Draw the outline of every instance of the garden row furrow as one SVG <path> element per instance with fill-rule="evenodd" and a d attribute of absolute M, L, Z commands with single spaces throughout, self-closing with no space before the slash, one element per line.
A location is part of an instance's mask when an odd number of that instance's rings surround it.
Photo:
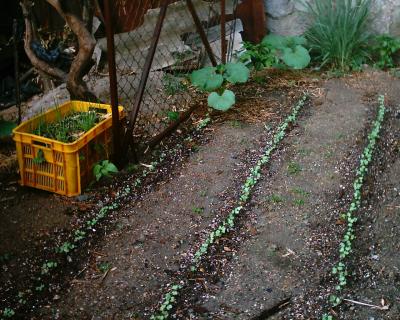
<path fill-rule="evenodd" d="M 143 181 L 151 174 L 155 175 L 161 168 L 167 158 L 177 153 L 178 145 L 174 148 L 166 149 L 160 153 L 159 157 L 144 169 L 139 176 L 130 181 L 128 180 L 123 183 L 112 199 L 105 199 L 106 204 L 99 207 L 82 222 L 81 227 L 70 232 L 69 240 L 56 247 L 48 249 L 56 254 L 55 258 L 50 260 L 45 260 L 38 264 L 37 269 L 39 269 L 38 274 L 32 274 L 32 278 L 34 282 L 30 288 L 26 288 L 18 293 L 13 304 L 6 307 L 2 310 L 3 317 L 11 318 L 17 313 L 19 309 L 26 306 L 35 298 L 36 294 L 44 292 L 47 285 L 46 282 L 59 268 L 63 267 L 63 262 L 68 261 L 72 261 L 73 255 L 77 250 L 85 244 L 85 239 L 91 234 L 95 234 L 97 230 L 96 227 L 112 213 L 121 208 L 131 199 L 133 195 L 139 193 L 139 188 L 143 186 Z M 193 133 L 200 133 L 211 121 L 210 117 L 207 115 L 196 126 Z"/>
<path fill-rule="evenodd" d="M 243 212 L 245 206 L 250 198 L 255 186 L 261 178 L 261 169 L 270 161 L 271 155 L 277 148 L 287 133 L 288 126 L 296 121 L 299 111 L 304 105 L 308 95 L 304 94 L 302 98 L 297 103 L 293 108 L 291 113 L 278 128 L 273 140 L 266 145 L 262 154 L 254 167 L 250 169 L 250 173 L 242 186 L 240 195 L 236 205 L 231 211 L 225 220 L 222 221 L 214 230 L 210 232 L 208 236 L 201 244 L 195 252 L 191 261 L 190 271 L 195 273 L 203 256 L 206 255 L 209 249 L 219 238 L 233 230 L 237 216 Z M 158 320 L 168 319 L 170 315 L 180 291 L 184 287 L 188 286 L 188 280 L 182 280 L 178 283 L 170 285 L 168 292 L 164 296 L 161 305 L 156 313 L 151 316 L 151 319 Z"/>
<path fill-rule="evenodd" d="M 346 287 L 350 273 L 348 264 L 348 260 L 353 252 L 353 240 L 356 238 L 354 226 L 358 219 L 358 218 L 353 215 L 361 208 L 362 194 L 362 190 L 368 171 L 368 167 L 373 159 L 373 155 L 380 133 L 386 110 L 384 96 L 379 96 L 379 107 L 377 116 L 371 131 L 368 136 L 368 143 L 361 156 L 360 163 L 356 173 L 356 179 L 354 180 L 353 187 L 354 191 L 352 200 L 348 210 L 346 213 L 342 214 L 341 218 L 346 222 L 346 231 L 339 245 L 339 261 L 332 269 L 331 273 L 336 279 L 335 294 L 330 294 L 329 301 L 333 307 L 338 305 L 343 301 L 342 292 L 345 287 Z M 332 315 L 324 314 L 322 318 L 324 320 L 331 320 L 333 319 Z"/>

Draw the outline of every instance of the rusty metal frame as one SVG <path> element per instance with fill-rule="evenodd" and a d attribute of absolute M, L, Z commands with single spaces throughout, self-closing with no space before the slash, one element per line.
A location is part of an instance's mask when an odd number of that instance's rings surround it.
<path fill-rule="evenodd" d="M 114 158 L 122 162 L 126 162 L 129 149 L 131 149 L 136 161 L 138 156 L 135 149 L 135 143 L 133 139 L 133 133 L 147 83 L 155 53 L 159 40 L 167 10 L 171 0 L 164 0 L 162 3 L 156 26 L 153 35 L 149 51 L 146 58 L 137 93 L 134 100 L 133 109 L 129 114 L 127 118 L 128 126 L 123 135 L 121 146 L 120 124 L 118 117 L 118 96 L 116 72 L 115 60 L 114 33 L 112 26 L 110 6 L 109 0 L 105 0 L 105 15 L 107 36 L 108 58 L 109 65 L 110 87 L 111 102 L 113 110 L 113 129 L 115 148 L 116 146 Z M 218 64 L 215 57 L 203 27 L 193 4 L 191 0 L 185 0 L 189 11 L 191 15 L 213 67 Z M 157 143 L 164 137 L 171 133 L 179 124 L 188 118 L 195 108 L 191 107 L 190 109 L 180 116 L 178 120 L 169 127 L 163 132 L 156 136 L 149 144 L 153 146 Z M 114 118 L 114 113 L 117 116 Z"/>
<path fill-rule="evenodd" d="M 114 33 L 112 23 L 110 6 L 110 0 L 105 0 L 104 3 L 106 35 L 107 39 L 107 49 L 108 67 L 110 83 L 110 96 L 112 111 L 112 121 L 113 143 L 113 156 L 112 154 L 113 162 L 117 165 L 121 167 L 122 163 L 121 126 L 119 117 L 118 102 L 118 97 L 117 78 L 116 71 L 115 52 Z"/>
<path fill-rule="evenodd" d="M 13 41 L 14 59 L 14 63 L 15 85 L 15 95 L 16 103 L 18 110 L 18 124 L 20 124 L 22 119 L 21 108 L 21 99 L 20 78 L 19 63 L 18 42 L 18 24 L 16 19 L 14 19 L 13 22 Z"/>

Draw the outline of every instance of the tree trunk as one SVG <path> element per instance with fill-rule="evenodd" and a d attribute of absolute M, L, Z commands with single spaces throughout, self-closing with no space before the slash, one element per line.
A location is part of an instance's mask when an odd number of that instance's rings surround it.
<path fill-rule="evenodd" d="M 97 97 L 89 90 L 83 79 L 90 69 L 92 61 L 91 58 L 97 41 L 88 29 L 83 20 L 74 13 L 65 9 L 67 6 L 59 0 L 45 0 L 52 6 L 53 6 L 66 22 L 72 31 L 77 36 L 79 48 L 78 52 L 73 61 L 68 75 L 58 68 L 52 66 L 38 58 L 32 50 L 30 46 L 32 40 L 32 29 L 31 22 L 29 18 L 29 11 L 31 4 L 31 0 L 24 0 L 21 4 L 24 14 L 26 27 L 25 46 L 25 50 L 29 59 L 37 69 L 55 78 L 66 82 L 67 88 L 72 99 L 76 99 L 90 101 L 98 101 Z M 92 15 L 93 10 L 89 10 Z"/>

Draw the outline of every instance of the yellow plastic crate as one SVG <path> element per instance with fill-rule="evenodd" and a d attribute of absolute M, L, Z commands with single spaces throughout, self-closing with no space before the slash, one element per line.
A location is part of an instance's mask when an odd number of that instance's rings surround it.
<path fill-rule="evenodd" d="M 77 196 L 93 179 L 93 167 L 100 160 L 108 159 L 112 151 L 112 128 L 111 106 L 103 104 L 75 101 L 69 101 L 36 117 L 21 124 L 13 130 L 17 153 L 21 180 L 20 185 L 29 186 L 68 196 Z M 55 121 L 57 116 L 63 116 L 72 111 L 87 111 L 92 110 L 111 115 L 103 120 L 77 140 L 71 143 L 65 143 L 32 134 L 32 133 L 44 119 L 47 124 Z M 34 160 L 38 155 L 40 149 L 43 153 L 45 162 L 35 165 Z M 119 106 L 119 117 L 123 118 L 123 108 Z"/>

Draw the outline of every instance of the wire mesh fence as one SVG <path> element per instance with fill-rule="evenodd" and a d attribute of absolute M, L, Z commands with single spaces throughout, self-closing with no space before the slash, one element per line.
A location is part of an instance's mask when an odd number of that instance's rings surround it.
<path fill-rule="evenodd" d="M 134 138 L 137 143 L 144 144 L 167 128 L 170 124 L 178 119 L 180 113 L 188 110 L 189 106 L 199 97 L 200 93 L 192 88 L 188 79 L 191 72 L 203 66 L 211 64 L 203 43 L 187 6 L 186 0 L 172 2 L 168 7 L 159 40 L 151 67 L 134 130 Z M 141 20 L 133 30 L 115 35 L 115 55 L 117 71 L 119 103 L 124 106 L 127 112 L 131 112 L 138 90 L 143 68 L 146 60 L 160 9 L 147 9 L 143 3 L 143 8 L 138 8 L 134 18 Z M 221 13 L 220 1 L 214 0 L 195 0 L 193 3 L 214 54 L 218 63 L 221 62 L 221 29 L 220 25 Z M 227 23 L 226 25 L 228 60 L 232 55 L 238 23 L 234 16 L 234 8 L 236 0 L 226 1 Z"/>

